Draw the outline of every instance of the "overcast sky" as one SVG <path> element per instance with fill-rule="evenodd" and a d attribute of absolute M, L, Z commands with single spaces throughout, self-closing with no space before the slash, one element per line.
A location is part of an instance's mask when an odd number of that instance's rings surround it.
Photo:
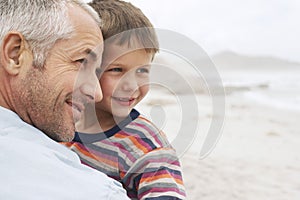
<path fill-rule="evenodd" d="M 168 29 L 183 34 L 196 42 L 210 55 L 225 50 L 231 50 L 240 53 L 254 55 L 259 55 L 274 56 L 300 62 L 300 0 L 184 0 L 127 0 L 141 9 L 157 28 Z"/>

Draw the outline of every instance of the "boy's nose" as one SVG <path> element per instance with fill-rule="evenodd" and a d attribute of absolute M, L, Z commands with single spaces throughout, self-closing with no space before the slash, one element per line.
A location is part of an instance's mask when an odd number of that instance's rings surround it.
<path fill-rule="evenodd" d="M 134 73 L 128 73 L 126 74 L 122 77 L 122 78 L 120 82 L 122 90 L 127 91 L 135 91 L 138 87 L 138 83 L 137 81 Z"/>

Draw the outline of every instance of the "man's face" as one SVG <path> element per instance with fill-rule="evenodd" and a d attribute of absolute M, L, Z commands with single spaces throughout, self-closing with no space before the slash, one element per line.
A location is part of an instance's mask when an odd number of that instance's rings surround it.
<path fill-rule="evenodd" d="M 75 127 L 74 123 L 79 120 L 84 109 L 85 104 L 94 101 L 100 101 L 102 96 L 98 78 L 100 67 L 103 41 L 101 32 L 99 28 L 92 18 L 79 7 L 70 7 L 69 12 L 70 17 L 75 30 L 71 37 L 68 39 L 57 41 L 47 56 L 44 68 L 40 69 L 35 67 L 30 68 L 19 84 L 19 89 L 16 95 L 20 98 L 20 104 L 26 111 L 33 125 L 47 134 L 48 136 L 57 141 L 69 141 L 73 139 L 74 135 Z"/>

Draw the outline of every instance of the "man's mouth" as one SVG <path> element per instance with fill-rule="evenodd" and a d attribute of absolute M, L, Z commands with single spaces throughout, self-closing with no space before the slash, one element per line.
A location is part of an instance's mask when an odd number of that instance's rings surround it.
<path fill-rule="evenodd" d="M 81 117 L 81 113 L 83 112 L 85 107 L 83 103 L 77 102 L 71 100 L 67 100 L 66 102 L 72 109 L 74 121 L 78 121 Z"/>

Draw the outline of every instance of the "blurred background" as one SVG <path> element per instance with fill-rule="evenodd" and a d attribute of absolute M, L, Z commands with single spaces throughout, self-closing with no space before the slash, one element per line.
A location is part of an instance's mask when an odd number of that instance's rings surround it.
<path fill-rule="evenodd" d="M 299 38 L 300 32 L 300 1 L 296 0 L 212 0 L 208 1 L 200 0 L 188 0 L 184 1 L 176 0 L 165 0 L 161 1 L 155 0 L 151 1 L 147 0 L 130 0 L 130 2 L 140 8 L 152 22 L 156 28 L 160 28 L 169 29 L 181 33 L 194 40 L 206 50 L 210 56 L 225 51 L 229 51 L 252 56 L 269 56 L 276 57 L 291 61 L 300 61 L 299 53 L 300 49 L 300 42 Z"/>
<path fill-rule="evenodd" d="M 182 80 L 195 90 L 189 91 L 178 82 L 178 76 L 154 72 L 152 76 L 159 80 L 168 80 L 168 84 L 158 86 L 154 84 L 151 91 L 139 106 L 140 110 L 154 121 L 160 128 L 164 130 L 172 144 L 177 148 L 179 138 L 185 145 L 184 150 L 178 149 L 184 172 L 184 179 L 189 199 L 203 199 L 207 200 L 224 199 L 262 200 L 269 199 L 275 200 L 294 199 L 300 199 L 300 55 L 300 0 L 294 0 L 189 0 L 184 1 L 176 0 L 128 0 L 134 5 L 140 8 L 151 21 L 156 28 L 169 30 L 183 35 L 198 44 L 205 53 L 198 56 L 207 56 L 203 62 L 197 63 L 204 66 L 208 64 L 216 69 L 221 80 L 224 94 L 215 94 L 218 96 L 223 95 L 225 112 L 215 114 L 214 95 L 206 83 L 207 77 L 197 71 L 189 62 L 179 55 L 170 54 L 163 52 L 156 57 L 153 64 L 159 64 L 170 67 Z M 218 119 L 224 122 L 219 133 L 212 134 L 221 134 L 209 154 L 204 157 L 200 155 L 213 121 Z M 185 98 L 195 98 L 194 109 L 183 116 L 185 105 L 190 103 Z M 196 124 L 198 129 L 194 129 L 189 143 L 184 143 L 185 134 L 191 136 L 188 128 Z M 182 131 L 182 127 L 187 127 L 186 133 Z M 182 45 L 178 40 L 178 46 Z"/>

